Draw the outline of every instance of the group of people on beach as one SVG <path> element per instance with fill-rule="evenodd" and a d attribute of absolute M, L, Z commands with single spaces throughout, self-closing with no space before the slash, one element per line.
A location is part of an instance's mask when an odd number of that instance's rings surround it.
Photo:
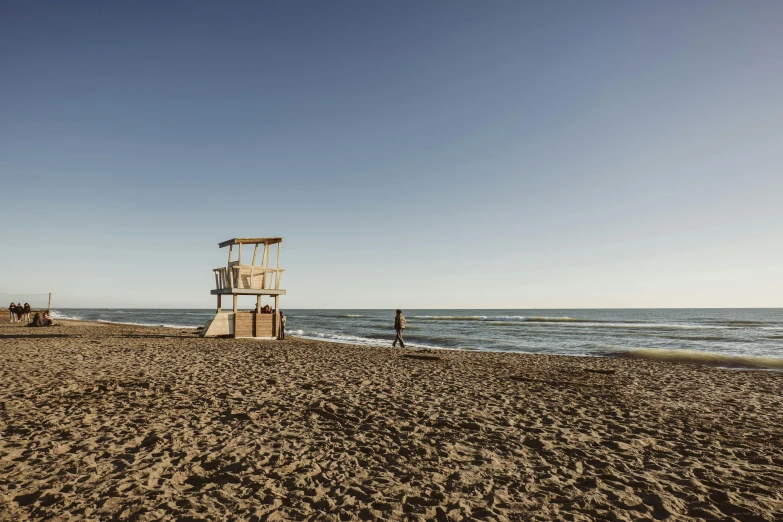
<path fill-rule="evenodd" d="M 13 302 L 11 302 L 9 308 L 10 318 L 10 322 L 23 322 L 28 323 L 30 319 L 31 308 L 28 302 L 23 305 L 20 303 L 16 304 Z"/>
<path fill-rule="evenodd" d="M 43 312 L 43 317 L 39 311 L 31 318 L 32 309 L 28 302 L 23 304 L 11 302 L 9 308 L 9 314 L 10 322 L 20 322 L 24 321 L 26 325 L 35 327 L 42 326 L 52 326 L 52 321 L 48 311 Z"/>

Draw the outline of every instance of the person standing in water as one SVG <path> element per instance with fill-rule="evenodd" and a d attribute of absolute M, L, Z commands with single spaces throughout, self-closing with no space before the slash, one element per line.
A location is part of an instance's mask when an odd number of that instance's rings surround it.
<path fill-rule="evenodd" d="M 395 339 L 393 343 L 393 347 L 396 347 L 397 342 L 399 341 L 401 347 L 404 348 L 405 347 L 402 335 L 404 330 L 406 326 L 406 322 L 401 310 L 396 310 L 396 315 L 394 325 L 396 331 L 396 335 Z"/>

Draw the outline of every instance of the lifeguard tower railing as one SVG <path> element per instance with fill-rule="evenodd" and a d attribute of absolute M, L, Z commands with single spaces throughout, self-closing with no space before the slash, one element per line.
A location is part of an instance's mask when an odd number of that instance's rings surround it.
<path fill-rule="evenodd" d="M 285 269 L 280 268 L 280 250 L 282 238 L 238 238 L 220 244 L 220 247 L 229 246 L 229 259 L 226 267 L 221 267 L 213 269 L 217 291 L 244 290 L 262 290 L 280 291 L 281 276 Z M 254 244 L 253 258 L 250 264 L 243 264 L 241 244 Z M 277 245 L 277 260 L 275 267 L 269 266 L 271 245 Z M 232 261 L 233 245 L 238 245 L 238 261 Z M 263 249 L 261 253 L 260 264 L 255 264 L 258 258 L 259 248 L 263 244 Z"/>
<path fill-rule="evenodd" d="M 279 290 L 282 273 L 285 269 L 271 268 L 263 268 L 258 266 L 248 265 L 240 265 L 239 262 L 232 262 L 229 267 L 222 267 L 213 269 L 215 276 L 216 288 L 220 290 L 232 289 Z"/>

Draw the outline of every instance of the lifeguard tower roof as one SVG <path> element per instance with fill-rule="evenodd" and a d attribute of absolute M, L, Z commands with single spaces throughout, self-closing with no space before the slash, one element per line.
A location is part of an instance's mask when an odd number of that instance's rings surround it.
<path fill-rule="evenodd" d="M 281 237 L 271 237 L 269 238 L 235 238 L 219 243 L 219 248 L 233 245 L 252 244 L 263 244 L 268 245 L 281 243 L 284 239 Z"/>

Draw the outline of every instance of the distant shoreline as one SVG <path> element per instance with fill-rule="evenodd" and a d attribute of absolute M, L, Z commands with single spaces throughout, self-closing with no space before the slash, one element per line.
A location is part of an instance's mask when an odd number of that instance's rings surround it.
<path fill-rule="evenodd" d="M 690 364 L 737 370 L 756 370 L 783 371 L 783 358 L 744 357 L 705 352 L 645 349 L 640 349 L 634 351 L 597 354 L 552 354 L 553 356 L 574 357 L 580 358 L 585 357 L 620 358 L 657 361 L 666 363 L 685 364 Z M 154 325 L 105 321 L 94 321 L 75 319 L 58 319 L 55 321 L 65 323 L 70 322 L 96 326 L 105 325 L 128 326 L 143 328 L 158 328 L 191 330 L 198 331 L 201 327 Z M 344 344 L 356 346 L 374 346 L 380 348 L 387 348 L 388 344 L 380 344 L 375 345 L 359 344 L 330 339 L 321 339 L 303 336 L 287 335 L 287 337 L 330 344 Z M 508 353 L 510 352 L 453 348 L 429 347 L 416 347 L 415 350 L 476 352 L 483 353 Z M 532 353 L 518 352 L 511 352 L 520 355 L 537 355 Z"/>

